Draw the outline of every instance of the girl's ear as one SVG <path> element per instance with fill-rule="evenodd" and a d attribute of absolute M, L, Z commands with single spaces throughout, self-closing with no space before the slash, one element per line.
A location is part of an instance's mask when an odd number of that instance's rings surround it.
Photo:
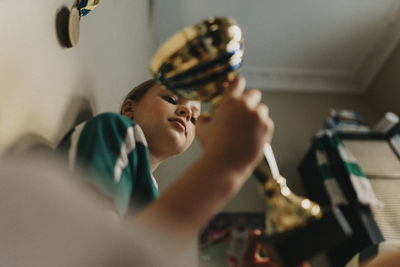
<path fill-rule="evenodd" d="M 135 101 L 134 103 L 134 101 L 130 99 L 126 99 L 122 105 L 121 112 L 121 114 L 133 120 L 134 116 Z"/>

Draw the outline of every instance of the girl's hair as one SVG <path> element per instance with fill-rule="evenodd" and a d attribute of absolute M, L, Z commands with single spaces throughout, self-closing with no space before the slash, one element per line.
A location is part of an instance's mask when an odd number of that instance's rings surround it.
<path fill-rule="evenodd" d="M 156 84 L 156 82 L 154 79 L 150 79 L 140 84 L 131 90 L 128 94 L 124 99 L 123 103 L 128 99 L 135 101 L 140 101 L 145 94 L 146 94 L 148 90 Z M 122 112 L 122 106 L 120 112 L 121 114 Z"/>

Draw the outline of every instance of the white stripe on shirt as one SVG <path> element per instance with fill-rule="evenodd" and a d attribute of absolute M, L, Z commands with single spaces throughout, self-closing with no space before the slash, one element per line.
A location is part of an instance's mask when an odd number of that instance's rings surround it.
<path fill-rule="evenodd" d="M 144 134 L 140 126 L 136 125 L 133 128 L 132 126 L 126 129 L 127 133 L 124 140 L 124 143 L 121 145 L 120 154 L 116 162 L 114 169 L 114 182 L 117 183 L 120 181 L 123 170 L 125 169 L 128 164 L 128 155 L 134 150 L 136 146 L 136 142 L 140 142 L 143 143 L 147 148 L 147 142 L 145 138 Z"/>

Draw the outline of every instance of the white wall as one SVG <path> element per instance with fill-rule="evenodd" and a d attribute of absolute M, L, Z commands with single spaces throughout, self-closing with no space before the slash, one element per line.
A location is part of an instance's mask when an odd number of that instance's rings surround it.
<path fill-rule="evenodd" d="M 394 112 L 400 117 L 400 53 L 400 46 L 398 46 L 387 61 L 379 74 L 371 85 L 367 91 L 366 95 L 368 103 L 378 109 L 380 116 L 382 116 L 385 112 L 390 111 Z"/>
<path fill-rule="evenodd" d="M 70 8 L 77 1 L 71 0 L 34 1 L 26 0 L 0 0 L 0 34 L 1 38 L 0 61 L 0 151 L 4 151 L 13 143 L 27 137 L 32 141 L 36 138 L 48 143 L 53 146 L 67 129 L 71 127 L 79 113 L 83 111 L 90 112 L 116 111 L 124 95 L 136 84 L 149 77 L 148 65 L 151 55 L 152 31 L 147 0 L 103 0 L 94 11 L 81 19 L 81 32 L 79 44 L 73 48 L 66 48 L 61 45 L 56 31 L 56 18 L 62 8 Z"/>

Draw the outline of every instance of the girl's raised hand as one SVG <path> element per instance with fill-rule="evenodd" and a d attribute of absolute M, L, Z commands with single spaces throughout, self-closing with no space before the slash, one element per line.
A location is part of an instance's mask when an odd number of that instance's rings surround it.
<path fill-rule="evenodd" d="M 271 142 L 274 127 L 273 122 L 269 116 L 269 111 L 267 106 L 261 102 L 261 92 L 256 89 L 250 89 L 245 91 L 245 79 L 238 76 L 222 96 L 217 109 L 214 112 L 213 117 L 202 115 L 199 119 L 196 127 L 198 136 L 204 147 L 205 155 L 215 158 L 227 167 L 242 170 L 253 170 L 260 161 L 262 157 L 264 144 Z"/>

